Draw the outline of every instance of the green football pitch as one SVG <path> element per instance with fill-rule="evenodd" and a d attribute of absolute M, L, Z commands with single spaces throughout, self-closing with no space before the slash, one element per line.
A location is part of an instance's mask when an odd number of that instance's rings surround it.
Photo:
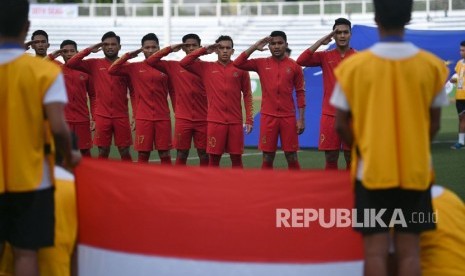
<path fill-rule="evenodd" d="M 441 129 L 433 142 L 432 147 L 433 160 L 436 174 L 436 183 L 449 188 L 458 194 L 465 201 L 465 171 L 464 167 L 465 161 L 465 150 L 454 150 L 450 149 L 451 145 L 456 142 L 457 138 L 458 120 L 454 103 L 442 110 Z M 298 152 L 300 165 L 304 169 L 323 169 L 325 164 L 324 153 L 314 149 L 302 149 Z M 261 153 L 255 148 L 249 148 L 245 150 L 243 158 L 244 168 L 261 168 Z M 278 151 L 275 160 L 274 166 L 278 169 L 286 169 L 287 165 L 283 153 Z M 199 161 L 195 149 L 191 149 L 188 165 L 198 165 Z M 226 167 L 230 167 L 231 163 L 228 156 L 224 155 L 221 162 L 221 166 Z M 113 145 L 110 156 L 112 158 L 119 159 L 119 153 Z M 151 162 L 158 163 L 158 154 L 154 151 L 151 156 Z M 339 167 L 345 168 L 345 162 L 341 153 L 339 161 Z M 132 151 L 133 160 L 137 160 L 137 153 Z M 97 155 L 97 150 L 93 147 L 92 152 L 93 157 Z M 258 102 L 255 102 L 255 110 L 258 110 Z M 173 159 L 176 155 L 175 151 L 171 151 Z M 258 129 L 253 130 L 258 132 Z"/>

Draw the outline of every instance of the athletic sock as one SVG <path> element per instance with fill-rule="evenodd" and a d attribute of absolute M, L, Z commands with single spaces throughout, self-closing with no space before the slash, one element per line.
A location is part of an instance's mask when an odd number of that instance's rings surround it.
<path fill-rule="evenodd" d="M 458 143 L 463 144 L 461 145 L 465 145 L 465 133 L 459 133 L 458 138 Z"/>
<path fill-rule="evenodd" d="M 295 160 L 291 161 L 288 161 L 288 169 L 291 170 L 300 170 L 300 165 L 298 161 L 299 160 Z"/>
<path fill-rule="evenodd" d="M 240 154 L 230 154 L 230 158 L 232 163 L 232 168 L 243 168 L 242 157 L 242 155 Z"/>
<path fill-rule="evenodd" d="M 265 170 L 273 169 L 273 163 L 268 161 L 263 160 L 262 165 L 262 167 L 261 168 Z"/>
<path fill-rule="evenodd" d="M 139 152 L 138 157 L 138 162 L 141 163 L 148 163 L 150 155 L 144 154 L 140 154 Z"/>
<path fill-rule="evenodd" d="M 163 156 L 165 157 L 160 157 L 161 163 L 163 165 L 170 165 L 171 167 L 172 163 L 171 160 L 171 156 Z"/>
<path fill-rule="evenodd" d="M 337 170 L 338 168 L 338 163 L 336 162 L 332 162 L 326 161 L 325 170 Z"/>
<path fill-rule="evenodd" d="M 214 167 L 219 167 L 221 158 L 221 155 L 211 154 L 209 154 L 209 166 Z"/>
<path fill-rule="evenodd" d="M 200 159 L 200 165 L 201 167 L 205 167 L 209 165 L 209 159 L 207 154 L 207 158 L 203 158 L 199 157 Z"/>
<path fill-rule="evenodd" d="M 131 162 L 132 162 L 132 158 L 130 154 L 125 154 L 127 155 L 122 155 L 121 158 L 122 161 Z"/>
<path fill-rule="evenodd" d="M 180 166 L 186 166 L 187 160 L 187 158 L 181 158 L 177 157 L 175 163 L 175 165 Z"/>

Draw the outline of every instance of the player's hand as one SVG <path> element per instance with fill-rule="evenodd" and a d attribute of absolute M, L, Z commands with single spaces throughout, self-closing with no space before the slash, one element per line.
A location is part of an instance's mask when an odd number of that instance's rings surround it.
<path fill-rule="evenodd" d="M 71 152 L 70 159 L 64 161 L 64 166 L 67 170 L 72 171 L 80 162 L 82 158 L 82 156 L 79 150 L 72 150 Z"/>
<path fill-rule="evenodd" d="M 337 31 L 337 29 L 336 27 L 333 31 L 322 38 L 320 40 L 322 45 L 326 45 L 330 43 L 332 40 Z"/>
<path fill-rule="evenodd" d="M 245 124 L 244 127 L 245 132 L 246 134 L 250 134 L 251 133 L 253 129 L 253 125 L 249 124 Z"/>
<path fill-rule="evenodd" d="M 59 49 L 57 50 L 52 52 L 51 54 L 55 59 L 61 55 L 62 55 L 63 51 L 63 49 Z"/>
<path fill-rule="evenodd" d="M 91 51 L 92 53 L 96 53 L 101 50 L 102 50 L 102 46 L 105 44 L 103 42 L 99 42 L 101 43 L 98 43 L 94 45 L 91 46 L 90 49 L 91 47 Z"/>
<path fill-rule="evenodd" d="M 256 50 L 261 51 L 269 50 L 268 49 L 268 47 L 264 47 L 271 41 L 271 37 L 270 36 L 266 36 L 268 37 L 263 38 L 255 43 L 254 45 Z"/>
<path fill-rule="evenodd" d="M 31 40 L 27 42 L 24 44 L 24 46 L 25 50 L 29 50 L 32 45 L 33 44 L 37 42 L 35 40 Z"/>
<path fill-rule="evenodd" d="M 95 122 L 96 121 L 92 120 L 90 122 L 90 131 L 95 131 Z"/>
<path fill-rule="evenodd" d="M 219 43 L 214 43 L 216 44 L 213 44 L 205 46 L 203 47 L 207 49 L 207 54 L 209 54 L 213 53 L 218 49 L 219 45 Z"/>
<path fill-rule="evenodd" d="M 452 78 L 448 81 L 451 83 L 456 84 L 457 82 L 457 78 Z"/>
<path fill-rule="evenodd" d="M 305 129 L 305 123 L 303 119 L 298 119 L 296 124 L 297 130 L 297 134 L 299 135 L 303 133 Z"/>
<path fill-rule="evenodd" d="M 182 49 L 182 47 L 186 45 L 185 43 L 182 43 L 178 44 L 174 44 L 170 46 L 172 51 L 172 52 L 176 52 Z"/>
<path fill-rule="evenodd" d="M 134 58 L 138 56 L 138 54 L 142 52 L 143 50 L 143 48 L 139 48 L 139 49 L 132 51 L 128 53 L 130 57 L 130 58 Z"/>

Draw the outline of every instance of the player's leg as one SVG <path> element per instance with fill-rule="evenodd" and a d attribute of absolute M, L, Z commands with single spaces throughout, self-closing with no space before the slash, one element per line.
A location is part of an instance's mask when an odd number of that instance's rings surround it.
<path fill-rule="evenodd" d="M 90 157 L 90 150 L 92 146 L 92 141 L 90 127 L 90 122 L 88 121 L 86 122 L 72 123 L 68 123 L 69 128 L 70 126 L 70 131 L 76 136 L 77 142 L 77 147 L 80 151 L 83 157 L 84 156 Z"/>
<path fill-rule="evenodd" d="M 396 232 L 394 236 L 395 238 L 395 253 L 396 259 L 397 275 L 402 276 L 421 276 L 420 255 L 420 247 L 419 234 L 413 233 L 402 233 Z"/>
<path fill-rule="evenodd" d="M 130 153 L 130 147 L 132 144 L 132 136 L 129 118 L 125 117 L 126 118 L 116 118 L 112 119 L 114 134 L 115 145 L 117 146 L 121 157 L 121 160 L 126 161 L 132 162 L 132 157 Z"/>
<path fill-rule="evenodd" d="M 459 122 L 458 123 L 458 141 L 450 148 L 455 149 L 465 149 L 465 100 L 457 100 L 456 103 L 456 107 L 458 115 Z"/>
<path fill-rule="evenodd" d="M 341 145 L 341 140 L 335 129 L 335 116 L 325 115 L 327 114 L 322 114 L 320 122 L 320 136 L 318 149 L 325 152 L 325 169 L 328 170 L 338 169 L 338 163 L 339 153 Z"/>
<path fill-rule="evenodd" d="M 209 166 L 215 167 L 219 167 L 222 155 L 225 150 L 226 146 L 226 141 L 228 133 L 228 125 L 211 122 L 207 122 L 207 142 L 206 149 L 209 156 Z"/>
<path fill-rule="evenodd" d="M 288 168 L 291 170 L 300 170 L 300 165 L 298 159 L 297 151 L 299 147 L 298 137 L 296 123 L 296 117 L 284 117 L 278 119 L 279 123 L 281 142 L 281 147 L 285 153 L 285 157 L 288 164 Z"/>
<path fill-rule="evenodd" d="M 226 146 L 226 150 L 230 155 L 231 162 L 232 164 L 232 168 L 243 168 L 242 157 L 243 152 L 244 148 L 244 132 L 242 124 L 232 124 L 228 126 L 228 133 Z"/>
<path fill-rule="evenodd" d="M 136 126 L 135 135 L 134 148 L 138 153 L 138 162 L 144 163 L 148 163 L 152 149 L 153 151 L 154 144 L 154 134 L 155 136 L 154 122 L 147 120 L 139 120 L 137 118 L 135 122 Z"/>
<path fill-rule="evenodd" d="M 265 114 L 261 114 L 260 123 L 259 148 L 263 153 L 262 165 L 261 169 L 272 169 L 275 156 L 277 148 L 278 135 L 280 130 L 279 127 L 278 117 L 270 116 Z"/>
<path fill-rule="evenodd" d="M 195 122 L 194 123 L 194 131 L 193 133 L 194 145 L 197 150 L 200 162 L 200 166 L 208 166 L 209 162 L 209 157 L 206 150 L 207 144 L 207 122 L 205 121 L 197 121 Z"/>
<path fill-rule="evenodd" d="M 172 165 L 170 151 L 172 147 L 171 136 L 171 120 L 167 120 L 163 121 L 154 121 L 155 127 L 154 126 L 155 136 L 155 147 L 158 151 L 159 156 L 162 165 Z"/>
<path fill-rule="evenodd" d="M 187 162 L 187 159 L 189 155 L 189 150 L 191 146 L 192 132 L 192 121 L 183 119 L 176 119 L 175 124 L 174 141 L 174 145 L 177 151 L 176 161 L 175 162 L 176 165 L 185 166 Z"/>
<path fill-rule="evenodd" d="M 15 276 L 39 276 L 38 257 L 37 259 L 38 254 L 37 250 L 33 250 L 23 249 L 17 247 L 13 247 L 14 262 Z"/>
<path fill-rule="evenodd" d="M 102 117 L 104 116 L 95 115 L 95 126 L 94 143 L 98 148 L 99 158 L 107 159 L 110 152 L 110 148 L 112 140 L 112 132 L 113 132 L 111 120 L 110 118 Z"/>
<path fill-rule="evenodd" d="M 363 237 L 364 252 L 365 256 L 364 267 L 364 276 L 388 276 L 387 272 L 388 270 L 388 265 L 389 237 L 389 232 L 384 232 L 382 233 L 364 234 Z"/>

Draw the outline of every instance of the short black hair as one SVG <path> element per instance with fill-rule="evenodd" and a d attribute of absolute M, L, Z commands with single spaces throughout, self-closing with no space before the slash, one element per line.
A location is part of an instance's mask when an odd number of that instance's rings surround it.
<path fill-rule="evenodd" d="M 149 33 L 145 35 L 141 40 L 141 45 L 143 45 L 145 41 L 150 40 L 156 41 L 157 44 L 159 44 L 159 40 L 157 36 L 155 36 L 157 35 L 153 33 Z"/>
<path fill-rule="evenodd" d="M 75 41 L 71 40 L 65 40 L 60 44 L 60 48 L 61 50 L 64 46 L 69 45 L 73 45 L 76 50 L 77 50 L 77 43 Z"/>
<path fill-rule="evenodd" d="M 463 41 L 461 41 L 460 46 L 461 46 L 465 47 L 465 40 Z"/>
<path fill-rule="evenodd" d="M 110 31 L 106 33 L 102 36 L 101 41 L 103 42 L 105 39 L 110 38 L 116 38 L 119 45 L 120 43 L 120 37 L 116 35 L 113 31 Z"/>
<path fill-rule="evenodd" d="M 348 25 L 350 30 L 351 30 L 351 23 L 348 19 L 344 18 L 340 18 L 336 19 L 332 29 L 335 30 L 335 28 L 339 25 Z"/>
<path fill-rule="evenodd" d="M 280 31 L 272 31 L 270 35 L 272 37 L 277 37 L 279 36 L 283 38 L 286 43 L 287 41 L 287 37 L 285 33 L 286 32 Z"/>
<path fill-rule="evenodd" d="M 182 41 L 184 44 L 187 40 L 188 39 L 193 39 L 197 40 L 198 44 L 201 45 L 201 40 L 199 36 L 196 34 L 190 33 L 185 35 L 182 37 Z"/>
<path fill-rule="evenodd" d="M 413 0 L 373 0 L 374 7 L 375 13 L 375 20 L 378 26 L 382 27 L 388 30 L 396 30 L 403 29 L 409 21 L 410 23 L 413 4 Z"/>
<path fill-rule="evenodd" d="M 222 35 L 220 36 L 219 36 L 217 40 L 216 39 L 215 43 L 219 43 L 221 41 L 231 41 L 232 45 L 232 48 L 234 48 L 234 44 L 233 40 L 230 36 Z"/>
<path fill-rule="evenodd" d="M 1 2 L 0 17 L 0 35 L 6 37 L 15 37 L 21 34 L 21 32 L 28 20 L 29 8 L 29 4 L 28 0 L 5 0 Z"/>
<path fill-rule="evenodd" d="M 37 30 L 33 32 L 31 36 L 31 40 L 34 40 L 34 37 L 38 35 L 42 35 L 45 36 L 45 37 L 48 43 L 49 40 L 48 35 L 44 30 Z"/>
<path fill-rule="evenodd" d="M 285 52 L 286 52 L 290 55 L 292 51 L 288 46 L 285 50 Z"/>

